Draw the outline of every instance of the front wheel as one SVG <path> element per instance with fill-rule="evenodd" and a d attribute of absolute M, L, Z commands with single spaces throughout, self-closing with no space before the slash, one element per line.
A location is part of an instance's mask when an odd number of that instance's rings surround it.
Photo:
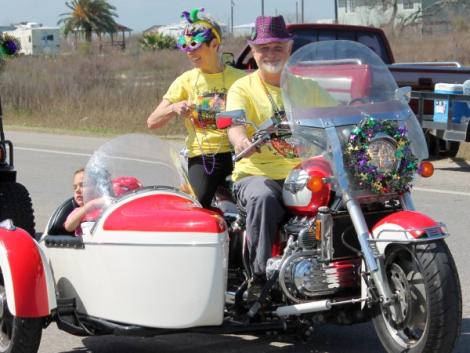
<path fill-rule="evenodd" d="M 0 353 L 37 353 L 40 343 L 43 325 L 43 318 L 19 318 L 12 315 L 9 310 L 6 299 L 5 289 L 2 278 L 2 283 L 0 283 Z"/>
<path fill-rule="evenodd" d="M 456 340 L 460 331 L 462 315 L 462 302 L 460 285 L 456 267 L 451 254 L 445 242 L 441 240 L 436 242 L 405 246 L 401 245 L 395 246 L 386 254 L 385 263 L 387 275 L 392 292 L 396 295 L 397 301 L 388 308 L 378 304 L 374 309 L 373 323 L 378 336 L 382 344 L 389 353 L 407 352 L 411 353 L 432 352 L 437 353 L 452 352 Z"/>

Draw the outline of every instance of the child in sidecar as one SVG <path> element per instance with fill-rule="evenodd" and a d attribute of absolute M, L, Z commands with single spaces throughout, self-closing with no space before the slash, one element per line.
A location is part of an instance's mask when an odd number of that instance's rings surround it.
<path fill-rule="evenodd" d="M 102 207 L 109 199 L 105 196 L 97 197 L 85 203 L 83 198 L 84 176 L 85 172 L 83 167 L 74 172 L 73 185 L 74 193 L 73 202 L 77 205 L 67 217 L 64 223 L 64 227 L 67 232 L 73 232 L 76 236 L 80 236 L 85 233 L 89 233 L 94 223 L 101 213 L 102 211 Z M 112 181 L 112 189 L 114 197 L 118 197 L 128 192 L 143 187 L 142 183 L 137 178 L 128 176 L 114 178 Z"/>

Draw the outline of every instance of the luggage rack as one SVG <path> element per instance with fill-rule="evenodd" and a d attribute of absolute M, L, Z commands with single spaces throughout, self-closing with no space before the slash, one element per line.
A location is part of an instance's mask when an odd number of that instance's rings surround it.
<path fill-rule="evenodd" d="M 411 98 L 417 100 L 418 105 L 417 113 L 416 115 L 423 129 L 435 130 L 434 135 L 448 141 L 470 142 L 470 117 L 464 118 L 459 124 L 452 121 L 454 110 L 455 102 L 463 102 L 470 103 L 470 95 L 438 93 L 423 91 L 411 91 Z M 435 100 L 448 100 L 448 114 L 446 122 L 437 122 L 433 120 L 433 114 L 425 114 L 425 101 L 433 101 Z"/>

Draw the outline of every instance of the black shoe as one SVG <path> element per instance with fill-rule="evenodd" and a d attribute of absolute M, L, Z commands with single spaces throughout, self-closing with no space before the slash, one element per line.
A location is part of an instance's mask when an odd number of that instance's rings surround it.
<path fill-rule="evenodd" d="M 249 281 L 247 291 L 247 301 L 248 303 L 252 303 L 258 300 L 266 284 L 266 277 L 263 273 L 262 275 L 256 275 L 252 277 Z"/>

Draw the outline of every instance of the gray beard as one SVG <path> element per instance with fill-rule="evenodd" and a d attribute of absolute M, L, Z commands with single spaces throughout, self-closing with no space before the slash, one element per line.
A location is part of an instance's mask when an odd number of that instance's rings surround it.
<path fill-rule="evenodd" d="M 279 62 L 274 64 L 270 63 L 261 63 L 261 69 L 266 72 L 272 74 L 276 74 L 281 72 L 284 66 L 284 64 L 283 62 Z"/>

